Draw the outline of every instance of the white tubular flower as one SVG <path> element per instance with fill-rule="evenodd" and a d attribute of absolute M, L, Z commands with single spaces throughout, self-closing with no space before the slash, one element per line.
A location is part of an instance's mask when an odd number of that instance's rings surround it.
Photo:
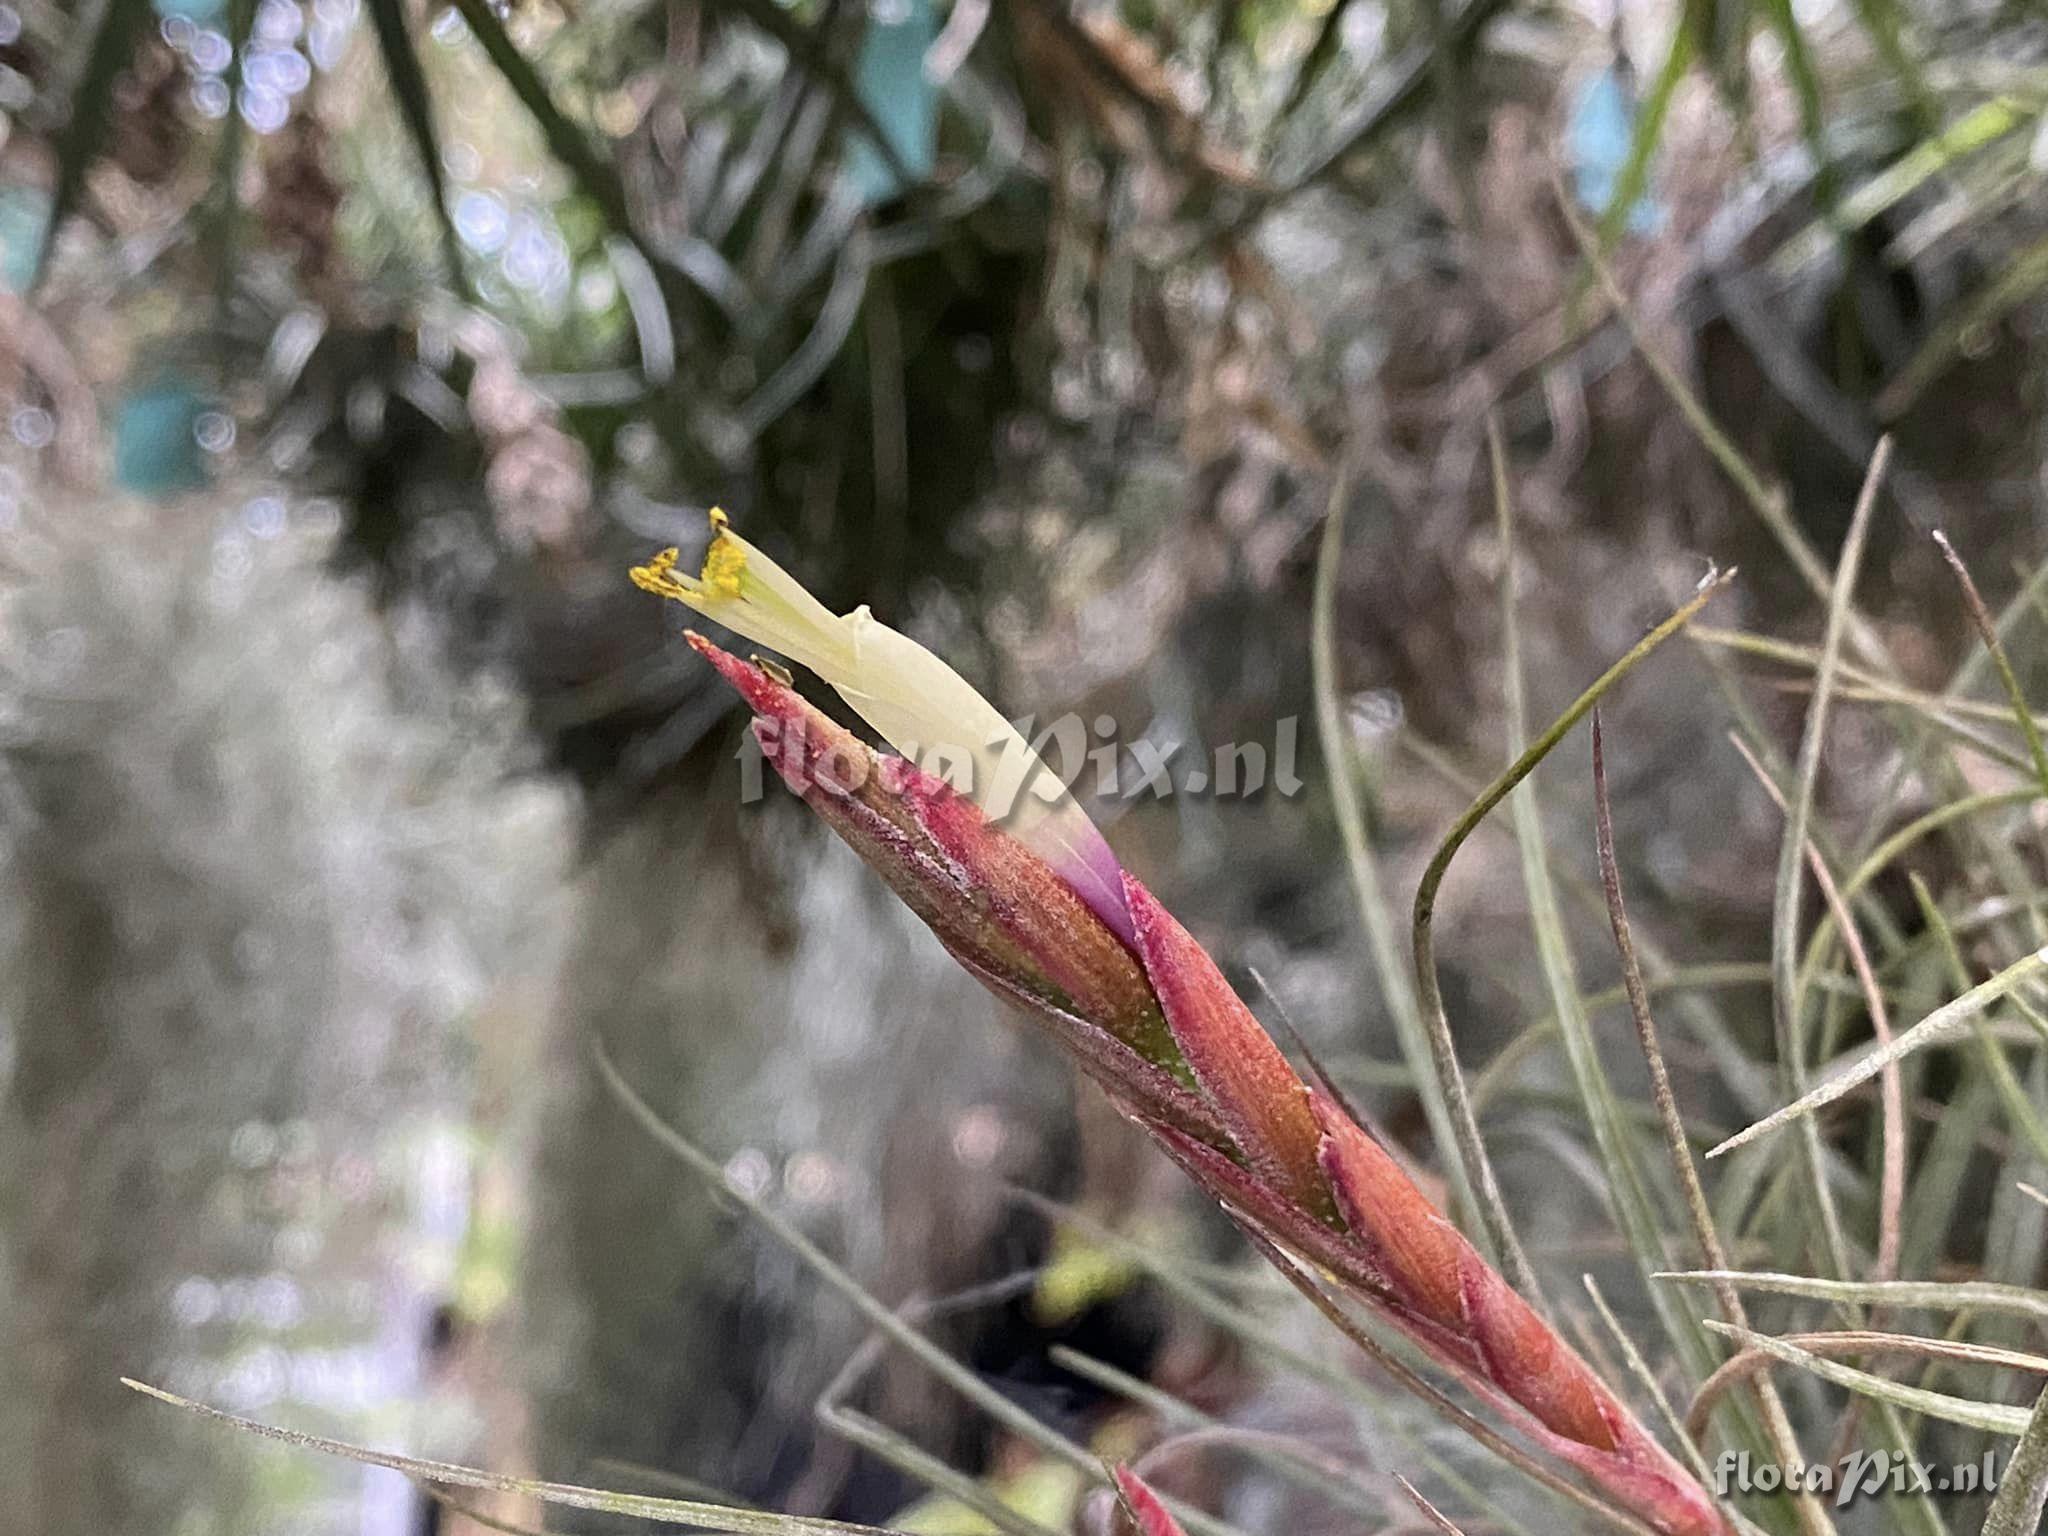
<path fill-rule="evenodd" d="M 771 559 L 731 530 L 723 511 L 710 511 L 714 536 L 695 579 L 676 571 L 679 550 L 667 549 L 630 573 L 641 589 L 674 600 L 788 658 L 823 678 L 892 748 L 968 793 L 987 815 L 1054 866 L 1104 921 L 1129 940 L 1133 931 L 1122 889 L 1120 867 L 1103 838 L 1059 777 L 1010 722 L 939 656 L 873 617 L 866 605 L 836 616 Z"/>

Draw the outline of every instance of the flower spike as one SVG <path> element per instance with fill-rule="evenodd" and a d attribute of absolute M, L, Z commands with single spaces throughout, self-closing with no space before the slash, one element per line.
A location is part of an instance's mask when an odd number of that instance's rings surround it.
<path fill-rule="evenodd" d="M 1564 1341 L 1483 1258 L 1378 1142 L 1331 1096 L 1308 1088 L 1202 948 L 1141 883 L 1117 867 L 1090 826 L 1105 863 L 1071 859 L 1071 841 L 1047 849 L 911 761 L 879 754 L 805 702 L 781 672 L 740 660 L 693 633 L 689 641 L 747 701 L 765 752 L 790 787 L 879 873 L 972 975 L 1037 1021 L 1277 1265 L 1299 1265 L 1409 1338 L 1484 1405 L 1607 1499 L 1667 1536 L 1728 1536 L 1730 1524 L 1711 1498 Z M 976 701 L 969 719 L 996 713 L 934 656 L 857 612 L 837 620 L 718 520 L 713 545 L 698 578 L 676 575 L 671 551 L 633 573 L 639 584 L 728 622 L 819 672 L 859 708 L 854 680 L 923 713 L 954 708 L 962 691 Z M 1140 1536 L 1174 1536 L 1170 1518 L 1140 1483 L 1119 1481 Z M 881 676 L 826 671 L 842 639 Z M 944 677 L 928 694 L 916 689 L 931 667 Z M 913 654 L 923 660 L 884 665 L 877 656 Z M 894 645 L 869 645 L 877 631 Z"/>
<path fill-rule="evenodd" d="M 1125 896 L 1134 918 L 1138 952 L 1177 1043 L 1203 1089 L 1229 1127 L 1240 1152 L 1255 1171 L 1319 1217 L 1334 1221 L 1337 1212 L 1317 1159 L 1321 1134 L 1309 1105 L 1308 1090 L 1280 1050 L 1225 979 L 1214 961 L 1140 883 L 1126 874 Z"/>

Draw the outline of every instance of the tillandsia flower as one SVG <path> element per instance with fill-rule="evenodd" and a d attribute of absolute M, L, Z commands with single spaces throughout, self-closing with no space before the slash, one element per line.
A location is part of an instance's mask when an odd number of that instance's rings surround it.
<path fill-rule="evenodd" d="M 1290 1254 L 1395 1327 L 1539 1447 L 1580 1474 L 1610 1502 L 1671 1536 L 1725 1536 L 1730 1527 L 1711 1499 L 1563 1340 L 1438 1211 L 1391 1154 L 1331 1098 L 1308 1087 L 1198 943 L 1115 858 L 1071 798 L 1036 799 L 1046 811 L 1007 828 L 972 794 L 907 760 L 878 753 L 808 704 L 778 666 L 740 660 L 693 633 L 688 638 L 752 708 L 756 735 L 784 781 L 880 874 L 972 974 L 1045 1027 L 1134 1119 L 1263 1246 Z M 980 736 L 1010 752 L 1031 750 L 950 667 L 862 610 L 838 619 L 714 515 L 714 538 L 698 579 L 676 575 L 672 550 L 632 573 L 641 587 L 677 599 L 817 671 L 899 749 Z M 1032 755 L 1026 779 L 1051 772 Z"/>
<path fill-rule="evenodd" d="M 855 711 L 909 761 L 940 765 L 945 776 L 1006 824 L 1008 831 L 1051 863 L 1100 917 L 1127 940 L 1130 936 L 1114 856 L 1059 777 L 1007 719 L 934 653 L 873 618 L 865 604 L 837 617 L 770 558 L 734 532 L 721 509 L 709 512 L 713 535 L 695 580 L 675 569 L 680 551 L 668 548 L 629 574 L 643 589 L 678 601 L 804 666 L 832 685 Z"/>

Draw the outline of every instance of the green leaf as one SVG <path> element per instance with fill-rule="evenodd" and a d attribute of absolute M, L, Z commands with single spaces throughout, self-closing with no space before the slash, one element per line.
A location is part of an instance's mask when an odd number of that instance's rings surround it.
<path fill-rule="evenodd" d="M 1655 1197 L 1657 1188 L 1638 1156 L 1638 1141 L 1621 1113 L 1590 1026 L 1551 871 L 1546 836 L 1532 778 L 1524 781 L 1510 798 L 1510 811 L 1540 966 L 1562 1034 L 1567 1063 L 1606 1178 L 1607 1202 L 1642 1275 L 1648 1276 L 1669 1264 Z M 1498 536 L 1502 552 L 1503 675 L 1509 752 L 1520 753 L 1528 730 L 1516 591 L 1513 503 L 1498 422 L 1489 417 L 1487 438 L 1492 465 Z M 1650 1296 L 1668 1336 L 1696 1381 L 1713 1369 L 1712 1349 L 1694 1319 L 1660 1290 Z"/>
<path fill-rule="evenodd" d="M 1431 1067 L 1430 1040 L 1398 943 L 1398 931 L 1368 831 L 1361 796 L 1353 775 L 1354 758 L 1338 694 L 1335 604 L 1342 552 L 1348 477 L 1340 475 L 1330 497 L 1315 575 L 1311 621 L 1311 669 L 1319 735 L 1335 814 L 1374 975 L 1393 1023 L 1397 1044 L 1414 1080 L 1439 1162 L 1450 1184 L 1453 1208 L 1468 1215 L 1475 1210 L 1473 1192 L 1443 1090 Z"/>
<path fill-rule="evenodd" d="M 1973 1033 L 1976 1016 L 2012 991 L 2048 971 L 2048 951 L 2035 951 L 1925 1017 L 1886 1046 L 1870 1052 L 1796 1100 L 1716 1146 L 1707 1155 L 1715 1158 L 1768 1134 L 1835 1101 L 1878 1074 L 1884 1067 L 1928 1046 L 1950 1043 Z"/>
<path fill-rule="evenodd" d="M 1836 207 L 1833 224 L 1844 233 L 1864 227 L 1936 177 L 1957 167 L 1964 159 L 2028 125 L 2034 119 L 2009 98 L 1995 98 L 1976 107 L 1845 194 Z M 1834 236 L 1826 221 L 1815 219 L 1786 241 L 1769 259 L 1772 275 L 1789 282 L 1806 264 L 1823 254 Z"/>
<path fill-rule="evenodd" d="M 1597 224 L 1599 249 L 1604 254 L 1613 250 L 1647 186 L 1649 166 L 1656 152 L 1676 89 L 1691 65 L 1694 52 L 1694 29 L 1683 24 L 1674 29 L 1670 49 L 1650 90 L 1641 102 L 1627 157 L 1617 177 L 1611 197 Z"/>
<path fill-rule="evenodd" d="M 2028 1412 L 2003 1404 L 1981 1402 L 1895 1382 L 1881 1376 L 1824 1357 L 1777 1338 L 1709 1320 L 1705 1325 L 1714 1331 L 1860 1395 L 1870 1397 L 1895 1408 L 1994 1433 L 2017 1436 L 2028 1426 Z M 1990 1355 L 2005 1355 L 2004 1351 L 1989 1351 Z"/>
<path fill-rule="evenodd" d="M 107 0 L 87 49 L 83 69 L 71 94 L 69 116 L 56 142 L 57 172 L 52 204 L 30 285 L 32 289 L 42 282 L 61 227 L 82 198 L 86 174 L 99 154 L 112 119 L 114 86 L 122 70 L 127 66 L 150 13 L 150 0 Z"/>
<path fill-rule="evenodd" d="M 1706 1285 L 1726 1284 L 1748 1289 L 1834 1303 L 1880 1307 L 1890 1310 L 1979 1311 L 2025 1316 L 2048 1324 L 2048 1292 L 1988 1282 L 1954 1281 L 1930 1282 L 1912 1281 L 1854 1282 L 1769 1272 L 1724 1270 L 1662 1273 L 1653 1278 Z"/>
<path fill-rule="evenodd" d="M 1938 112 L 1922 72 L 1906 46 L 1904 18 L 1896 0 L 1855 0 L 1856 11 L 1866 33 L 1870 36 L 1878 54 L 1892 71 L 1905 95 L 1917 127 L 1924 133 L 1932 131 L 1938 123 Z"/>
<path fill-rule="evenodd" d="M 1988 283 L 1957 305 L 1881 393 L 1876 404 L 1880 417 L 1889 421 L 1900 416 L 1992 327 L 2048 283 L 2048 238 L 2024 248 Z"/>
<path fill-rule="evenodd" d="M 461 242 L 449 208 L 430 90 L 418 55 L 412 41 L 403 0 L 366 0 L 388 79 L 412 139 L 440 229 L 450 281 L 459 293 L 468 294 Z"/>
<path fill-rule="evenodd" d="M 1302 60 L 1278 115 L 1281 120 L 1290 117 L 1298 108 L 1338 55 L 1341 48 L 1343 19 L 1352 0 L 1334 0 L 1322 15 L 1315 38 Z"/>
<path fill-rule="evenodd" d="M 1764 12 L 1783 46 L 1785 66 L 1799 106 L 1802 125 L 1815 169 L 1816 199 L 1825 215 L 1832 219 L 1838 202 L 1836 173 L 1827 140 L 1827 111 L 1818 68 L 1791 0 L 1764 0 Z"/>
<path fill-rule="evenodd" d="M 538 72 L 513 41 L 488 0 L 455 0 L 456 8 L 492 64 L 540 128 L 550 154 L 569 171 L 582 191 L 596 204 L 614 234 L 634 235 L 623 182 L 615 168 L 599 154 L 586 133 L 560 110 Z"/>
<path fill-rule="evenodd" d="M 823 1519 L 759 1512 L 735 1506 L 669 1499 L 527 1479 L 372 1449 L 249 1420 L 124 1377 L 123 1385 L 161 1402 L 252 1435 L 368 1465 L 392 1469 L 422 1482 L 523 1495 L 549 1504 L 618 1514 L 633 1518 L 737 1536 L 885 1536 L 879 1528 Z"/>
<path fill-rule="evenodd" d="M 2048 1131 L 1999 1042 L 1991 1032 L 1982 1012 L 1971 1020 L 1990 1080 L 2004 1105 L 2011 1127 L 2032 1147 L 2037 1157 L 2048 1162 Z M 1909 873 L 1909 885 L 1930 932 L 1935 935 L 1944 956 L 1953 986 L 1967 990 L 1970 985 L 1969 967 L 1953 931 L 1922 876 L 1916 871 Z M 2005 1173 L 2013 1173 L 2017 1146 L 2008 1157 Z"/>
<path fill-rule="evenodd" d="M 1457 852 L 1484 820 L 1612 688 L 1667 640 L 1682 630 L 1734 574 L 1714 571 L 1690 598 L 1598 677 L 1504 772 L 1486 786 L 1442 839 L 1419 881 L 1412 908 L 1411 945 L 1422 1013 L 1430 1035 L 1432 1062 L 1449 1108 L 1466 1171 L 1480 1197 L 1479 1211 L 1485 1222 L 1485 1238 L 1497 1254 L 1510 1281 L 1525 1292 L 1533 1289 L 1533 1276 L 1515 1238 L 1474 1117 L 1443 997 L 1435 959 L 1434 920 L 1438 892 Z"/>
<path fill-rule="evenodd" d="M 235 255 L 237 227 L 241 213 L 239 183 L 248 130 L 238 106 L 246 53 L 255 20 L 256 0 L 230 0 L 228 11 L 229 60 L 223 79 L 230 107 L 223 121 L 210 201 L 212 227 L 208 236 L 216 283 L 216 335 L 219 340 L 223 372 L 230 368 L 231 303 L 238 264 Z"/>
<path fill-rule="evenodd" d="M 1802 996 L 1799 990 L 1799 922 L 1814 799 L 1836 675 L 1853 608 L 1852 598 L 1870 521 L 1890 458 L 1890 442 L 1881 439 L 1870 463 L 1832 581 L 1820 659 L 1788 804 L 1775 877 L 1771 933 L 1774 1031 L 1781 1087 L 1796 1096 L 1807 1083 Z M 1809 1119 L 1800 1125 L 1798 1152 L 1830 1267 L 1841 1277 L 1849 1269 L 1846 1244 L 1826 1176 L 1818 1128 Z"/>
<path fill-rule="evenodd" d="M 665 1152 L 706 1187 L 743 1208 L 751 1220 L 891 1342 L 1025 1443 L 1083 1473 L 1092 1483 L 1107 1485 L 1110 1479 L 1099 1459 L 1032 1416 L 887 1306 L 805 1234 L 766 1203 L 731 1184 L 718 1162 L 668 1124 L 619 1072 L 600 1044 L 592 1041 L 591 1056 L 601 1079 L 617 1101 Z M 1176 1500 L 1168 1503 L 1192 1536 L 1243 1536 L 1236 1527 Z"/>

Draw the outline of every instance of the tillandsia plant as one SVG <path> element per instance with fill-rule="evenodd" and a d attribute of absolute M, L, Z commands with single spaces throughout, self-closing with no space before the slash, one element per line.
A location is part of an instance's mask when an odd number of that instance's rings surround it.
<path fill-rule="evenodd" d="M 1603 1505 L 1669 1536 L 1716 1536 L 1733 1528 L 1703 1488 L 1424 1194 L 1396 1157 L 1325 1088 L 1308 1084 L 1230 986 L 1214 960 L 1117 860 L 1063 784 L 999 712 L 936 656 L 861 610 L 835 616 L 714 512 L 713 537 L 697 577 L 678 572 L 675 549 L 632 571 L 635 583 L 772 648 L 820 675 L 903 756 L 879 753 L 807 702 L 778 665 L 740 659 L 692 632 L 688 640 L 746 701 L 765 755 L 792 790 L 869 863 L 973 975 L 1041 1024 L 1292 1279 L 1359 1304 L 1397 1330 L 1550 1459 L 1576 1472 Z"/>

